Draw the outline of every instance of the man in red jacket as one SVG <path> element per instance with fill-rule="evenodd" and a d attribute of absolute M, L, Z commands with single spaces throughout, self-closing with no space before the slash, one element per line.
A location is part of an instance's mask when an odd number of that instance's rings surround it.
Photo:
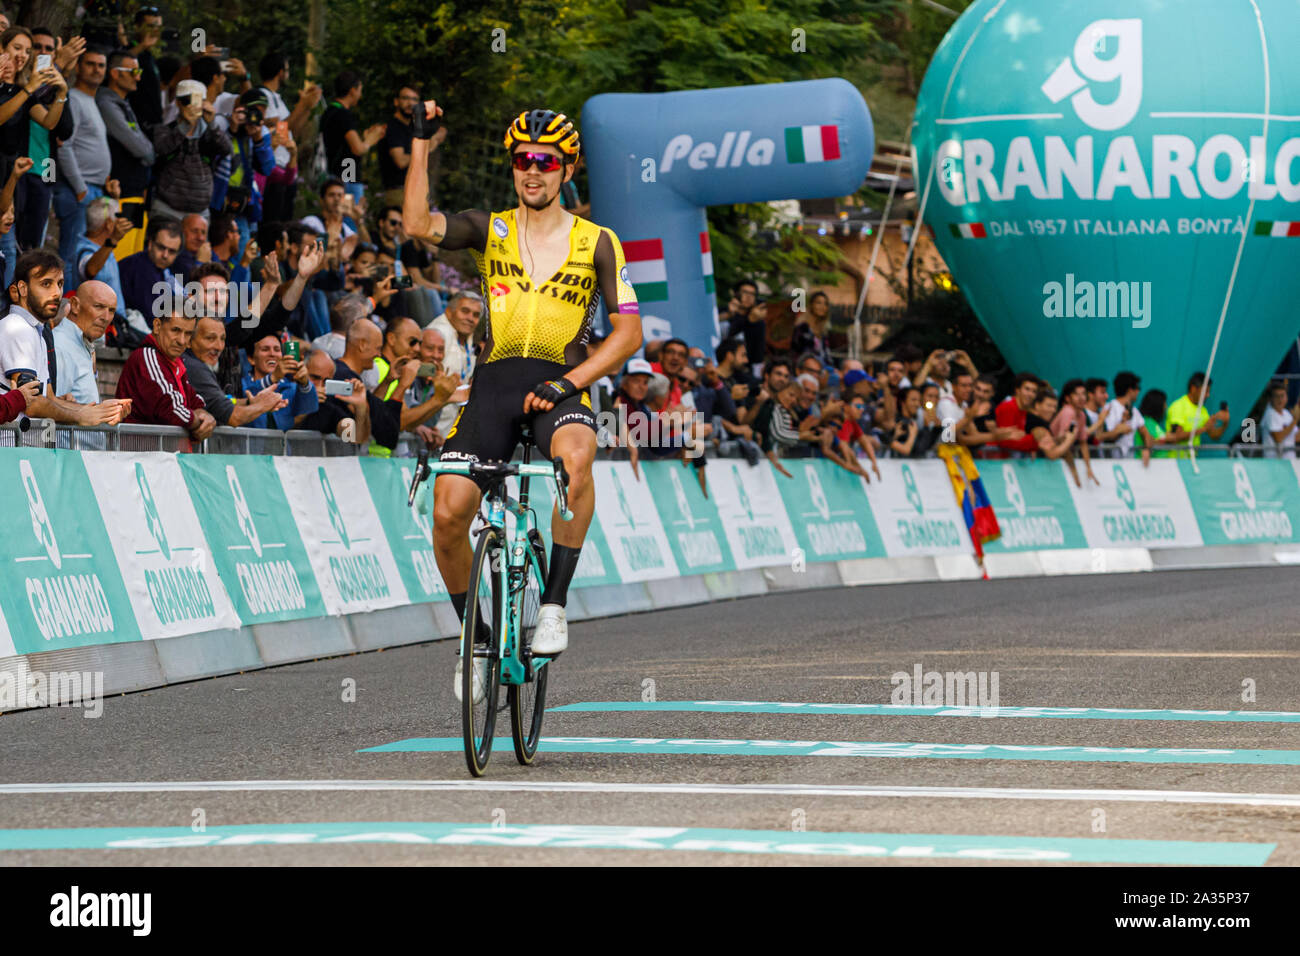
<path fill-rule="evenodd" d="M 116 397 L 133 399 L 132 410 L 125 423 L 179 426 L 187 430 L 195 441 L 205 440 L 216 426 L 216 420 L 204 407 L 204 402 L 189 383 L 181 356 L 189 345 L 197 320 L 176 310 L 171 316 L 154 318 L 153 332 L 128 358 L 117 384 Z"/>
<path fill-rule="evenodd" d="M 1020 432 L 1020 437 L 1005 439 L 997 443 L 999 448 L 1011 451 L 1030 452 L 1037 450 L 1037 441 L 1030 435 L 1025 433 L 1027 415 L 1036 400 L 1040 381 L 1033 373 L 1024 372 L 1016 376 L 1013 394 L 998 405 L 995 411 L 996 422 L 999 427 L 1015 429 Z"/>

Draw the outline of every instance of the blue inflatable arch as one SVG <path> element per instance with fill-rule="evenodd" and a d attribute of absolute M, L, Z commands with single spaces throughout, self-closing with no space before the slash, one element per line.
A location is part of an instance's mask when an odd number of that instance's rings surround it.
<path fill-rule="evenodd" d="M 875 150 L 870 113 L 858 90 L 841 78 L 656 94 L 603 94 L 590 98 L 583 107 L 581 131 L 588 162 L 592 218 L 618 234 L 628 259 L 629 276 L 637 292 L 647 338 L 678 335 L 693 344 L 718 343 L 719 331 L 706 212 L 708 205 L 848 195 L 860 188 Z"/>

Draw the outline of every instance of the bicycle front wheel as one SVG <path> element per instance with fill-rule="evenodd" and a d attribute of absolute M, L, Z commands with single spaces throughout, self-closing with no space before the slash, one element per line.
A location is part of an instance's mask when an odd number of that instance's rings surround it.
<path fill-rule="evenodd" d="M 497 528 L 489 527 L 481 532 L 474 555 L 461 642 L 462 667 L 461 704 L 465 756 L 471 776 L 483 776 L 492 749 L 500 684 L 500 628 L 504 626 L 503 603 L 499 569 L 502 561 L 501 538 Z M 481 662 L 485 696 L 482 701 L 474 701 L 474 674 Z M 475 637 L 481 634 L 488 641 L 487 645 L 475 644 Z"/>
<path fill-rule="evenodd" d="M 532 679 L 523 684 L 509 685 L 508 695 L 511 711 L 513 744 L 517 761 L 522 765 L 531 765 L 536 752 L 544 713 L 549 661 L 532 673 Z M 519 639 L 524 648 L 529 648 L 540 607 L 540 600 L 547 573 L 546 553 L 540 535 L 535 532 L 530 536 L 529 558 L 520 602 Z M 535 667 L 530 657 L 530 670 Z"/>

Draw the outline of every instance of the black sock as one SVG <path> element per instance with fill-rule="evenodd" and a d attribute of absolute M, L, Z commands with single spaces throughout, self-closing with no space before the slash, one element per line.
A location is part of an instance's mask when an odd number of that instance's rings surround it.
<path fill-rule="evenodd" d="M 454 594 L 449 593 L 448 597 L 457 613 L 459 619 L 464 623 L 467 599 L 467 591 Z M 477 629 L 476 643 L 483 644 L 490 643 L 490 633 L 480 616 L 477 622 Z"/>
<path fill-rule="evenodd" d="M 568 589 L 578 563 L 582 548 L 571 548 L 554 542 L 551 549 L 549 574 L 541 599 L 540 604 L 557 604 L 562 607 L 566 606 Z"/>

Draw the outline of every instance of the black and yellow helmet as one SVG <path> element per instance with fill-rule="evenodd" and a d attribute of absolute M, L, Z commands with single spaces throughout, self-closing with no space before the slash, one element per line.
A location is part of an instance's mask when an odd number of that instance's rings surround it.
<path fill-rule="evenodd" d="M 580 149 L 579 136 L 571 121 L 564 114 L 545 109 L 536 109 L 519 113 L 507 131 L 503 143 L 512 153 L 516 146 L 522 144 L 553 145 L 559 149 L 566 163 L 576 162 Z"/>

